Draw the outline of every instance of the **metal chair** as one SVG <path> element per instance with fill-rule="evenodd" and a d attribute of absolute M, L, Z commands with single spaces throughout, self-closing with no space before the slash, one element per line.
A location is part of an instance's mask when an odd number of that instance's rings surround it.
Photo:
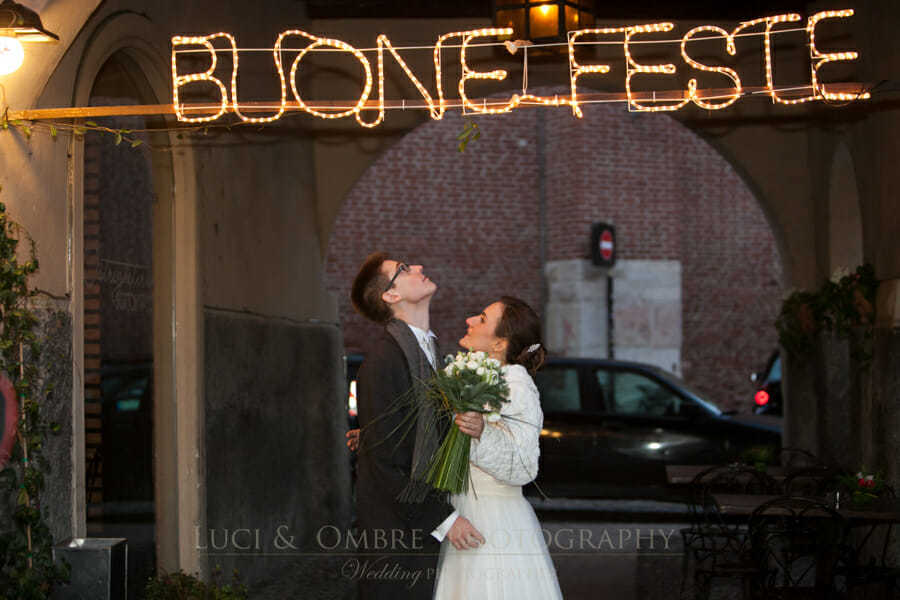
<path fill-rule="evenodd" d="M 694 598 L 708 598 L 713 580 L 719 578 L 738 579 L 742 581 L 745 598 L 750 596 L 750 579 L 756 572 L 749 550 L 746 525 L 738 521 L 726 519 L 719 511 L 712 494 L 717 493 L 764 494 L 777 493 L 778 483 L 764 472 L 745 465 L 733 464 L 712 467 L 698 474 L 691 483 L 691 499 L 689 505 L 691 517 L 691 526 L 681 530 L 684 549 L 682 586 L 681 591 L 684 596 L 688 581 L 692 580 Z"/>
<path fill-rule="evenodd" d="M 880 554 L 877 558 L 873 552 L 865 553 L 867 544 L 873 537 L 877 525 L 869 524 L 867 532 L 863 535 L 849 535 L 843 549 L 841 562 L 838 566 L 838 575 L 843 578 L 849 596 L 862 600 L 889 599 L 900 598 L 898 583 L 900 579 L 900 568 L 888 566 L 888 553 L 893 531 L 893 523 L 888 523 L 886 528 Z M 897 498 L 895 490 L 887 485 L 881 494 L 880 501 L 894 503 Z"/>
<path fill-rule="evenodd" d="M 789 472 L 810 468 L 827 468 L 824 462 L 812 453 L 804 449 L 796 447 L 782 447 L 778 453 L 776 463 L 782 466 Z"/>
<path fill-rule="evenodd" d="M 749 525 L 749 539 L 757 571 L 752 583 L 753 597 L 768 600 L 809 599 L 823 600 L 840 597 L 835 584 L 839 560 L 844 547 L 847 533 L 845 520 L 837 511 L 819 501 L 793 496 L 785 496 L 770 501 L 757 508 L 752 514 Z"/>
<path fill-rule="evenodd" d="M 799 469 L 786 474 L 783 484 L 783 491 L 786 496 L 823 497 L 830 492 L 834 492 L 837 486 L 836 478 L 838 473 L 824 466 L 813 466 Z"/>

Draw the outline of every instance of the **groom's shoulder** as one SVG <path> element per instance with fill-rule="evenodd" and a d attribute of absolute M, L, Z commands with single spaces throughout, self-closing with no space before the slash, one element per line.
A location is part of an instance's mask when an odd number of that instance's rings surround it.
<path fill-rule="evenodd" d="M 406 362 L 401 348 L 396 339 L 385 330 L 381 330 L 370 338 L 366 346 L 364 362 L 402 361 Z"/>

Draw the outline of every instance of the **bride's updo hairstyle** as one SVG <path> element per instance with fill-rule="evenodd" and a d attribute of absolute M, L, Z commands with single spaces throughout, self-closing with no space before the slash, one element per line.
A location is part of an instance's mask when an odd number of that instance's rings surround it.
<path fill-rule="evenodd" d="M 505 360 L 509 364 L 521 364 L 533 375 L 543 365 L 546 355 L 546 351 L 541 338 L 541 323 L 536 313 L 530 306 L 520 299 L 508 296 L 502 296 L 499 301 L 503 306 L 503 311 L 494 333 L 497 337 L 507 340 L 507 348 Z"/>

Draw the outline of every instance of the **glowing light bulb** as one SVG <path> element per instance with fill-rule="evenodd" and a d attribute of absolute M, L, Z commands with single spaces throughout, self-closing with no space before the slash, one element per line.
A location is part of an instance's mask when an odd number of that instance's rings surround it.
<path fill-rule="evenodd" d="M 541 5 L 539 9 L 541 16 L 545 17 L 549 15 L 552 8 L 548 5 Z"/>
<path fill-rule="evenodd" d="M 15 72 L 22 64 L 24 60 L 24 50 L 21 43 L 14 37 L 1 36 L 0 39 L 0 75 L 6 75 Z"/>

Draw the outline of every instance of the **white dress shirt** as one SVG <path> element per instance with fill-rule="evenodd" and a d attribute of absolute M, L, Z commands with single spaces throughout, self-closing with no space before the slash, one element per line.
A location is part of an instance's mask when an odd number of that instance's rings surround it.
<path fill-rule="evenodd" d="M 411 324 L 407 323 L 408 326 L 414 335 L 420 347 L 431 364 L 432 368 L 437 369 L 437 356 L 434 355 L 433 348 L 431 341 L 436 339 L 436 335 L 430 330 L 427 332 Z M 436 341 L 434 345 L 436 347 Z"/>

